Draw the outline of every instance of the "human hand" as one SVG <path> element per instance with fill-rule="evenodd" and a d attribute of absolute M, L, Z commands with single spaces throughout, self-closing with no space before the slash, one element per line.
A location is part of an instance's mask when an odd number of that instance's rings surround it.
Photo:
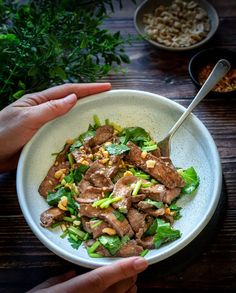
<path fill-rule="evenodd" d="M 108 292 L 117 293 L 134 293 L 138 290 L 135 284 L 137 278 L 137 274 L 141 272 L 147 268 L 148 264 L 144 258 L 140 257 L 131 257 L 114 263 L 94 270 L 88 273 L 75 277 L 73 272 L 70 272 L 62 276 L 52 278 L 32 289 L 28 293 L 36 292 L 41 293 L 45 292 L 49 293 L 53 292 L 62 293 L 66 292 L 69 293 L 110 293 Z"/>
<path fill-rule="evenodd" d="M 21 98 L 0 111 L 0 171 L 7 171 L 15 168 L 18 160 L 19 154 L 23 146 L 29 141 L 39 128 L 49 121 L 68 112 L 76 103 L 77 99 L 90 95 L 111 89 L 110 83 L 78 84 L 66 84 L 58 86 L 39 92 L 25 95 Z"/>

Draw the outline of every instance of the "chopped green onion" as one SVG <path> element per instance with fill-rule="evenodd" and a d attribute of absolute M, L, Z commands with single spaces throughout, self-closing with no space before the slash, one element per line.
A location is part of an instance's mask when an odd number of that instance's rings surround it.
<path fill-rule="evenodd" d="M 65 230 L 60 236 L 60 238 L 64 239 L 67 235 L 68 234 L 68 230 Z"/>
<path fill-rule="evenodd" d="M 70 217 L 65 217 L 67 216 L 63 217 L 63 220 L 69 222 L 73 222 L 75 220 Z"/>
<path fill-rule="evenodd" d="M 146 152 L 151 151 L 158 149 L 157 148 L 157 144 L 152 145 L 143 147 L 142 146 L 142 151 L 148 151 Z"/>
<path fill-rule="evenodd" d="M 95 258 L 99 258 L 103 257 L 101 254 L 97 253 L 88 253 L 90 257 Z"/>
<path fill-rule="evenodd" d="M 158 184 L 158 181 L 154 179 L 149 180 L 152 182 L 150 183 L 157 184 Z"/>
<path fill-rule="evenodd" d="M 108 208 L 111 203 L 120 201 L 122 198 L 123 197 L 116 197 L 114 198 L 108 198 L 107 201 L 103 202 L 100 206 L 100 208 Z"/>
<path fill-rule="evenodd" d="M 101 205 L 101 204 L 107 200 L 107 198 L 106 198 L 99 200 L 95 201 L 92 205 L 92 207 L 97 207 Z"/>
<path fill-rule="evenodd" d="M 145 188 L 147 188 L 153 185 L 153 183 L 149 182 L 147 183 L 142 183 L 142 187 Z"/>
<path fill-rule="evenodd" d="M 77 242 L 79 240 L 77 236 L 73 234 L 69 234 L 69 237 L 75 241 Z"/>
<path fill-rule="evenodd" d="M 97 227 L 101 224 L 102 224 L 103 220 L 96 220 L 96 223 L 92 224 L 91 227 L 93 229 Z"/>
<path fill-rule="evenodd" d="M 137 195 L 140 189 L 142 184 L 142 180 L 141 180 L 137 181 L 137 183 L 135 185 L 132 195 L 135 196 Z"/>
<path fill-rule="evenodd" d="M 122 132 L 123 128 L 120 126 L 112 122 L 112 123 L 109 124 L 112 126 L 113 126 L 113 128 L 119 132 Z"/>
<path fill-rule="evenodd" d="M 149 251 L 150 250 L 147 249 L 143 250 L 140 254 L 140 256 L 144 257 Z"/>
<path fill-rule="evenodd" d="M 109 119 L 105 119 L 105 123 L 106 125 L 110 125 L 110 123 Z"/>
<path fill-rule="evenodd" d="M 51 225 L 50 228 L 54 228 L 53 229 L 61 225 L 62 223 L 63 225 L 63 221 L 59 221 L 61 222 L 56 222 Z"/>
<path fill-rule="evenodd" d="M 83 240 L 86 235 L 86 233 L 82 231 L 75 227 L 72 226 L 68 228 L 68 231 L 73 234 L 71 234 L 70 235 L 74 234 L 75 235 L 79 237 L 79 238 Z"/>
<path fill-rule="evenodd" d="M 72 166 L 74 163 L 74 159 L 71 153 L 70 153 L 67 155 L 70 166 Z"/>
<path fill-rule="evenodd" d="M 88 253 L 91 254 L 89 253 L 94 253 L 99 246 L 101 245 L 99 241 L 97 239 L 97 241 L 93 243 L 90 247 L 87 248 Z"/>
<path fill-rule="evenodd" d="M 93 119 L 96 127 L 100 127 L 101 125 L 101 123 L 97 115 L 93 115 Z"/>

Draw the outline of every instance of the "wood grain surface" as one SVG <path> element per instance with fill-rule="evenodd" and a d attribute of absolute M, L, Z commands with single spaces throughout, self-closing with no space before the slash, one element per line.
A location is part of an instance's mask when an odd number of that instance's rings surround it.
<path fill-rule="evenodd" d="M 212 135 L 218 148 L 221 158 L 227 197 L 225 212 L 220 215 L 221 220 L 217 222 L 213 235 L 196 255 L 197 247 L 189 255 L 189 259 L 196 254 L 195 258 L 185 265 L 181 265 L 181 259 L 176 263 L 171 263 L 164 273 L 160 274 L 160 264 L 154 265 L 138 277 L 139 292 L 159 292 L 165 289 L 190 289 L 197 292 L 201 290 L 213 290 L 232 291 L 236 290 L 236 140 L 236 95 L 229 98 L 214 96 L 204 98 L 194 112 L 197 117 L 201 119 Z M 135 41 L 131 46 L 127 46 L 127 52 L 132 60 L 125 75 L 119 74 L 110 74 L 104 81 L 110 81 L 114 89 L 131 89 L 144 90 L 163 95 L 187 107 L 197 91 L 188 74 L 188 64 L 191 57 L 201 49 L 215 46 L 236 49 L 236 0 L 212 0 L 211 2 L 215 7 L 220 17 L 220 26 L 214 38 L 206 45 L 200 49 L 188 52 L 177 53 L 158 50 L 142 40 Z M 37 239 L 26 224 L 17 200 L 15 180 L 16 176 L 15 172 L 0 175 L 0 292 L 23 292 L 51 276 L 74 269 L 80 274 L 89 270 L 76 266 L 56 256 L 45 247 Z M 135 35 L 136 33 L 133 23 L 133 16 L 136 6 L 127 1 L 123 1 L 125 9 L 121 10 L 116 9 L 115 15 L 111 19 L 107 20 L 105 26 L 114 31 L 118 30 Z"/>

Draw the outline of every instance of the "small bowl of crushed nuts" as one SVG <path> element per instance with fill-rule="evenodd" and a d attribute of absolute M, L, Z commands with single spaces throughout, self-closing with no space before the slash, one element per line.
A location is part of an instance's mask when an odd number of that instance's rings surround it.
<path fill-rule="evenodd" d="M 217 84 L 211 92 L 211 95 L 223 95 L 223 94 L 228 96 L 236 93 L 236 52 L 226 48 L 210 48 L 201 51 L 194 55 L 191 59 L 189 63 L 189 67 L 188 68 L 190 76 L 192 80 L 197 87 L 201 87 L 205 81 L 208 77 L 218 60 L 222 59 L 226 59 L 231 63 L 231 68 L 227 74 Z"/>
<path fill-rule="evenodd" d="M 140 35 L 144 36 L 147 41 L 158 48 L 173 51 L 183 51 L 193 49 L 202 45 L 209 41 L 216 32 L 219 25 L 219 17 L 214 7 L 205 0 L 195 0 L 191 1 L 183 0 L 145 0 L 137 9 L 135 13 L 134 21 L 136 29 Z"/>

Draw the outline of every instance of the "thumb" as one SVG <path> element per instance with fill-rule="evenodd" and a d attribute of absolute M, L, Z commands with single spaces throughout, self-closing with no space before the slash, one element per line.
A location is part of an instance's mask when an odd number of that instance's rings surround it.
<path fill-rule="evenodd" d="M 30 111 L 35 122 L 35 128 L 38 128 L 49 121 L 54 119 L 57 117 L 62 115 L 66 113 L 76 104 L 77 100 L 77 96 L 75 94 L 71 94 L 61 99 L 51 100 L 36 106 L 33 106 Z"/>
<path fill-rule="evenodd" d="M 127 279 L 136 275 L 147 268 L 148 264 L 144 258 L 140 257 L 131 257 L 126 259 L 116 262 L 111 265 L 104 266 L 100 268 L 94 270 L 81 276 L 73 278 L 66 282 L 62 284 L 60 289 L 65 286 L 65 288 L 70 289 L 69 292 L 76 292 L 80 291 L 84 293 L 88 293 L 92 292 L 95 293 L 99 293 L 104 292 L 107 288 L 120 281 Z"/>

